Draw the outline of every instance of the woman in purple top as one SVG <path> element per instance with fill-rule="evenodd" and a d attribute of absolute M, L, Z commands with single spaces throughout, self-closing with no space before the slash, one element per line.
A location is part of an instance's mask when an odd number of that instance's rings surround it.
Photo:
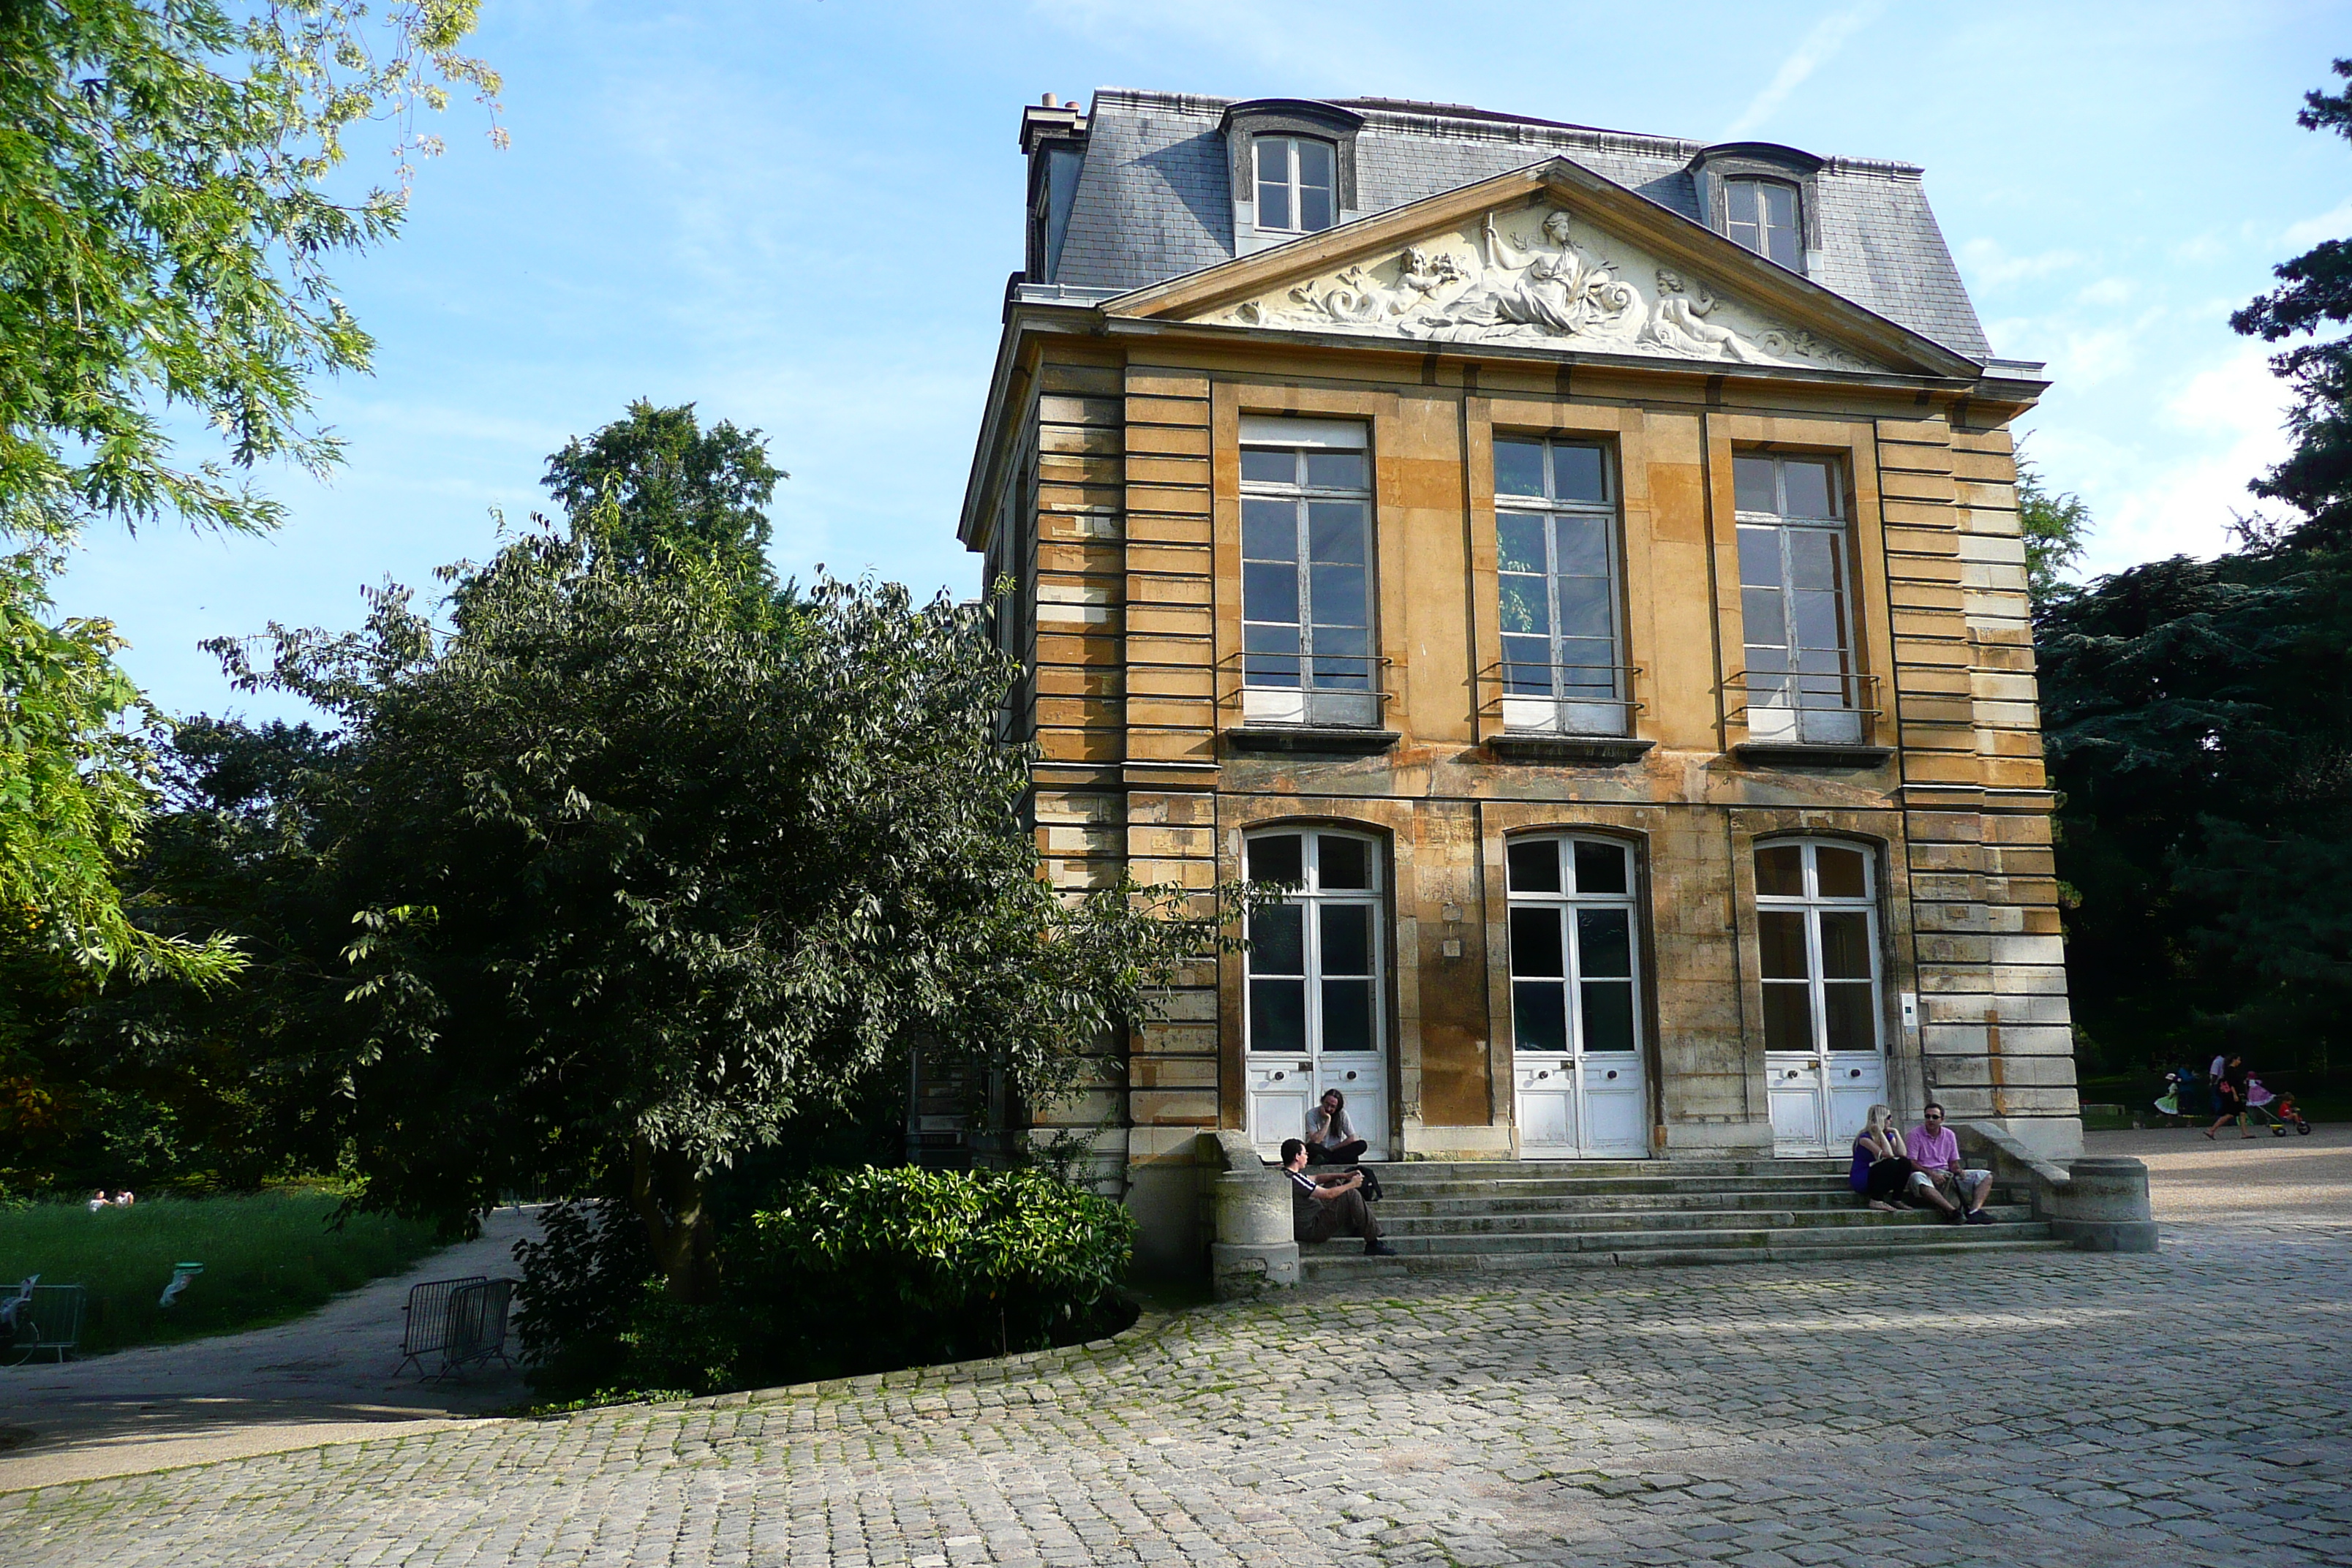
<path fill-rule="evenodd" d="M 1882 1104 L 1870 1107 L 1864 1127 L 1853 1142 L 1850 1184 L 1855 1193 L 1865 1197 L 1872 1209 L 1893 1213 L 1897 1206 L 1892 1200 L 1904 1189 L 1916 1167 L 1905 1156 L 1903 1136 L 1895 1126 L 1891 1108 Z"/>

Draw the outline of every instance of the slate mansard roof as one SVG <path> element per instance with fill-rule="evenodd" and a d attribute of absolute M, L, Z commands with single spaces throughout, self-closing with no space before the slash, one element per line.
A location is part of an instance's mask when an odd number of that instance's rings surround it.
<path fill-rule="evenodd" d="M 1054 275 L 1029 280 L 1076 289 L 1128 291 L 1227 260 L 1236 255 L 1229 156 L 1220 125 L 1234 100 L 1107 88 L 1097 92 L 1085 129 L 1084 158 Z M 1357 212 L 1368 216 L 1559 155 L 1694 221 L 1704 222 L 1692 165 L 1706 143 L 1611 132 L 1443 105 L 1416 105 L 1384 100 L 1325 100 L 1362 118 L 1356 138 Z M 1807 275 L 1814 283 L 1974 361 L 1989 360 L 1990 349 L 1925 196 L 1919 166 L 1896 163 L 1833 158 L 1823 161 L 1813 181 L 1820 247 Z"/>

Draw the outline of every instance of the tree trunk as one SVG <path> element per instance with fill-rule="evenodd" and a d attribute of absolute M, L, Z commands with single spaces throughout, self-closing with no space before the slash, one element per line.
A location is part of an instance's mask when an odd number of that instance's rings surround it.
<path fill-rule="evenodd" d="M 707 1208 L 704 1177 L 689 1159 L 674 1152 L 655 1150 L 645 1138 L 632 1139 L 630 1201 L 645 1227 L 651 1253 L 664 1278 L 667 1295 L 680 1304 L 705 1304 L 715 1297 L 717 1281 L 714 1237 Z"/>

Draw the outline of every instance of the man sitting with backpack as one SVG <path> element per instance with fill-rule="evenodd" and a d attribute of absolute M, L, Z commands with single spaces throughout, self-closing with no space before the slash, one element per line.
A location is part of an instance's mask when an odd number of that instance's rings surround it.
<path fill-rule="evenodd" d="M 1280 1151 L 1282 1165 L 1293 1187 L 1294 1231 L 1297 1241 L 1320 1242 L 1345 1232 L 1363 1237 L 1366 1256 L 1395 1256 L 1394 1248 L 1381 1241 L 1380 1226 L 1364 1198 L 1365 1172 L 1360 1171 L 1318 1177 L 1307 1174 L 1307 1149 L 1302 1139 L 1285 1140 Z"/>

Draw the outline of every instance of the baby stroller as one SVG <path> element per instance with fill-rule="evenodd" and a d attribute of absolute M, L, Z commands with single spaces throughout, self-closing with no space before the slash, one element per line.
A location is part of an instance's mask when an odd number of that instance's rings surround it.
<path fill-rule="evenodd" d="M 2307 1119 L 2296 1107 L 2292 1094 L 2274 1095 L 2258 1079 L 2250 1076 L 2247 1082 L 2247 1123 L 2250 1128 L 2265 1121 L 2270 1125 L 2274 1136 L 2285 1137 L 2291 1126 L 2302 1135 L 2309 1135 L 2312 1128 Z"/>

